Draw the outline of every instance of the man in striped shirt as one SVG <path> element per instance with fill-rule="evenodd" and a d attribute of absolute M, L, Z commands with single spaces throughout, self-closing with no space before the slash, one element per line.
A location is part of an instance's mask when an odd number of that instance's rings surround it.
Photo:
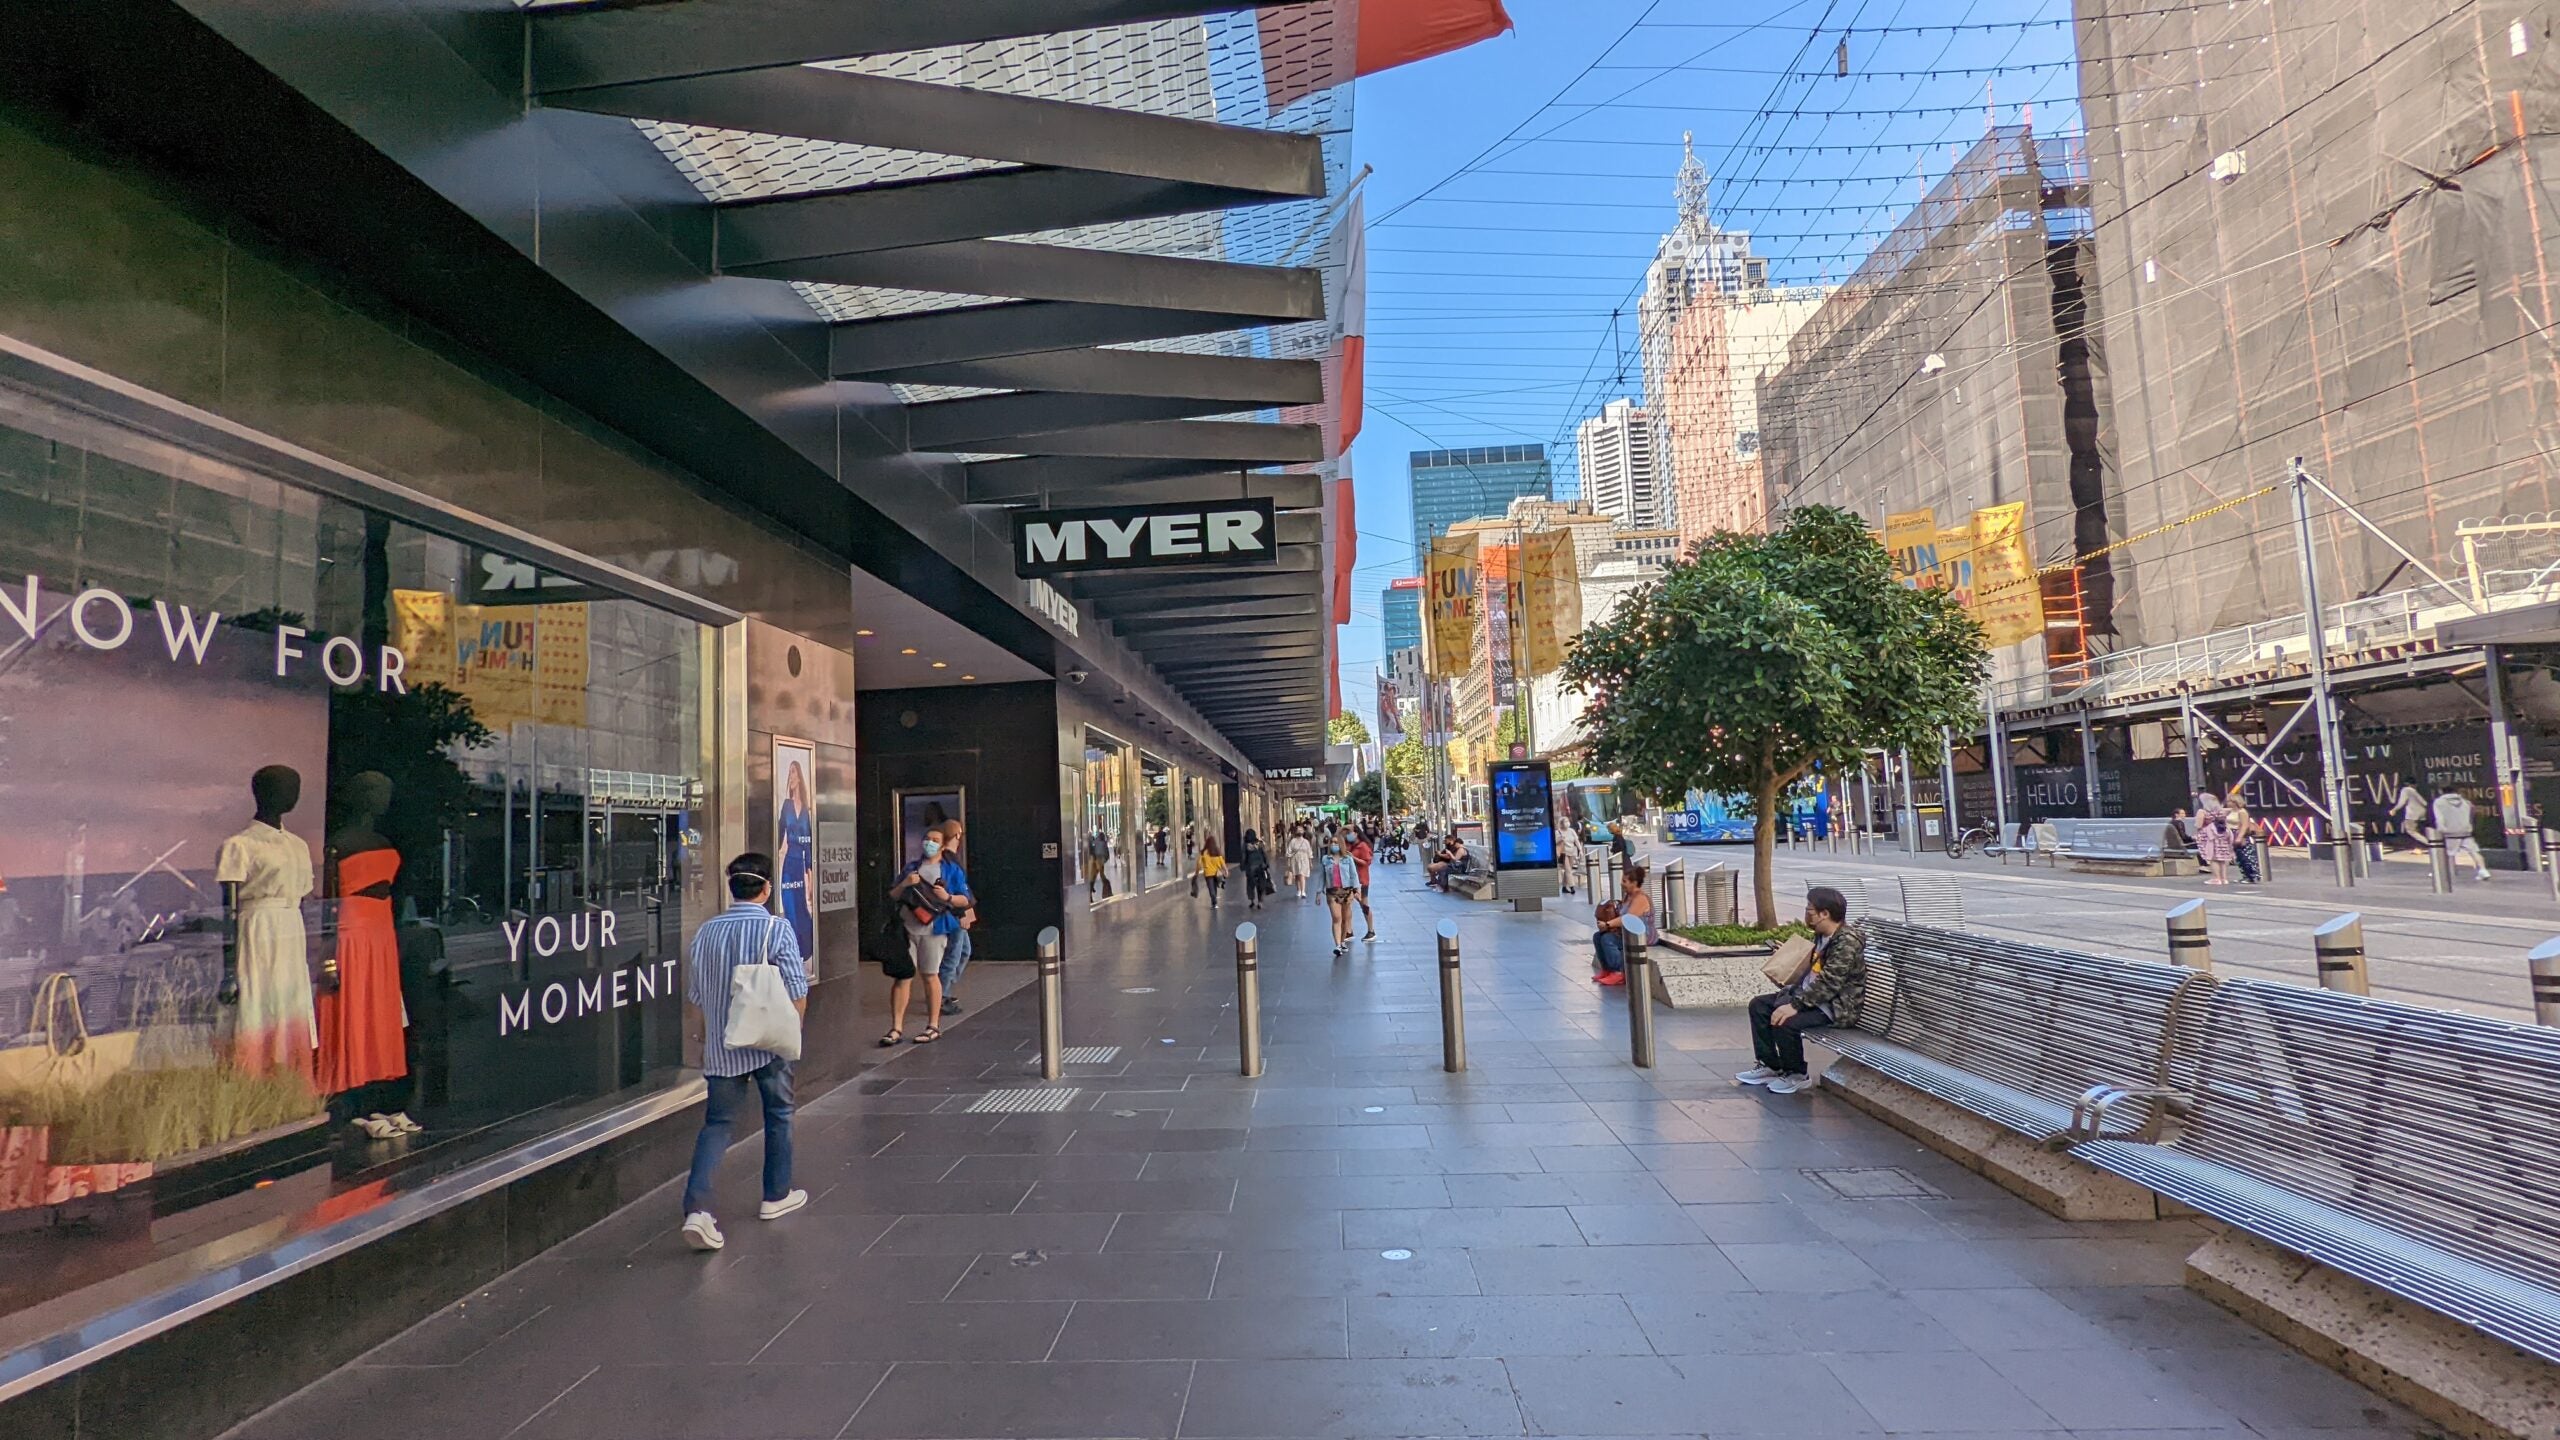
<path fill-rule="evenodd" d="M 791 926 L 768 910 L 773 865 L 769 856 L 749 851 L 727 866 L 730 907 L 701 926 L 691 945 L 686 992 L 688 1025 L 699 1036 L 709 1096 L 683 1199 L 683 1239 L 696 1251 L 717 1251 L 726 1243 L 710 1207 L 713 1181 L 731 1138 L 734 1117 L 752 1090 L 761 1098 L 764 1144 L 761 1220 L 777 1220 L 806 1205 L 807 1191 L 792 1188 L 792 1063 L 768 1051 L 730 1048 L 725 1042 L 733 970 L 740 965 L 771 963 L 779 967 L 789 994 L 804 1016 L 810 981 Z"/>

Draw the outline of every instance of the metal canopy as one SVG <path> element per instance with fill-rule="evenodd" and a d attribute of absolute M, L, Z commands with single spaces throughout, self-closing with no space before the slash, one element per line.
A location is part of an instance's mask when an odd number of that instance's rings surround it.
<path fill-rule="evenodd" d="M 1185 698 L 1266 766 L 1306 764 L 1322 741 L 1322 673 L 1330 629 L 1323 554 L 1327 440 L 1305 412 L 1326 402 L 1326 280 L 1345 260 L 1332 241 L 1346 178 L 1348 116 L 1331 82 L 1349 77 L 1350 14 L 1330 0 L 605 0 L 531 7 L 525 56 L 534 104 L 629 119 L 704 198 L 712 272 L 792 288 L 827 325 L 827 375 L 890 389 L 906 413 L 882 432 L 916 454 L 962 456 L 964 503 L 1063 507 L 1262 497 L 1281 509 L 1277 563 L 1249 569 L 1203 567 L 1061 580 Z M 1258 12 L 1286 10 L 1290 29 L 1258 28 Z"/>

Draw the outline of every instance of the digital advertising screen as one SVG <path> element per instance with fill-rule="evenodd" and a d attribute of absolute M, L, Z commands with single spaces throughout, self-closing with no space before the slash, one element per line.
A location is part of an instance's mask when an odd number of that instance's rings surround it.
<path fill-rule="evenodd" d="M 1552 869 L 1558 865 L 1558 843 L 1554 826 L 1552 784 L 1548 763 L 1541 761 L 1495 763 L 1489 769 L 1489 783 L 1492 799 L 1495 862 L 1496 870 Z"/>

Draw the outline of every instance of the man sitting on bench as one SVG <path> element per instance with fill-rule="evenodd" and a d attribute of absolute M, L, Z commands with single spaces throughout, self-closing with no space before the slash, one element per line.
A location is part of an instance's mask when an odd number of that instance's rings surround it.
<path fill-rule="evenodd" d="M 1789 987 L 1753 1000 L 1748 1008 L 1758 1066 L 1735 1077 L 1741 1084 L 1767 1087 L 1772 1093 L 1790 1095 L 1812 1087 L 1801 1036 L 1802 1030 L 1856 1024 L 1866 982 L 1862 932 L 1849 927 L 1847 898 L 1836 888 L 1818 886 L 1808 890 L 1804 922 L 1815 934 L 1814 951 L 1805 969 Z"/>
<path fill-rule="evenodd" d="M 1462 840 L 1452 833 L 1447 839 L 1440 853 L 1440 858 L 1429 864 L 1426 884 L 1447 891 L 1453 879 L 1471 875 L 1477 870 L 1477 864 Z"/>

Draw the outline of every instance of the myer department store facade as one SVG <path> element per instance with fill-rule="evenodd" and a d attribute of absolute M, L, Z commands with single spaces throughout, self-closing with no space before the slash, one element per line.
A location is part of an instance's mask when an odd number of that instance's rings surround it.
<path fill-rule="evenodd" d="M 0 120 L 0 696 L 0 1299 L 0 1435 L 211 1433 L 679 1172 L 700 1093 L 682 1032 L 680 956 L 739 850 L 779 856 L 783 912 L 816 958 L 804 1100 L 871 1057 L 875 898 L 920 816 L 975 802 L 966 857 L 993 903 L 981 955 L 1023 960 L 1041 923 L 1086 924 L 1081 837 L 1107 827 L 1129 890 L 1189 874 L 1206 834 L 1228 846 L 1265 802 L 1216 748 L 1144 706 L 1055 684 L 1069 653 L 1024 641 L 1032 621 L 933 598 L 909 598 L 154 176 L 31 121 Z M 958 655 L 967 687 L 922 667 Z M 383 1138 L 356 1123 L 378 1114 L 408 1121 Z"/>

